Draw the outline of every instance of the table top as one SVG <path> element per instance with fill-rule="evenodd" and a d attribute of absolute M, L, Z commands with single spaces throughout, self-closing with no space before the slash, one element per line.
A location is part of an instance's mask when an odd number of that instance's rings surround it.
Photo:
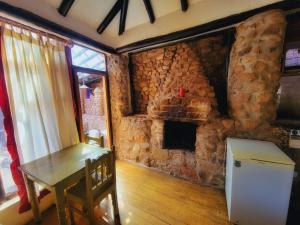
<path fill-rule="evenodd" d="M 20 168 L 25 174 L 29 175 L 39 181 L 51 187 L 55 186 L 58 183 L 69 177 L 79 171 L 84 170 L 85 164 L 85 160 L 88 158 L 95 158 L 100 156 L 110 150 L 107 148 L 103 148 L 85 144 L 79 144 L 77 145 L 71 146 L 49 155 L 35 160 L 25 164 L 21 165 Z"/>

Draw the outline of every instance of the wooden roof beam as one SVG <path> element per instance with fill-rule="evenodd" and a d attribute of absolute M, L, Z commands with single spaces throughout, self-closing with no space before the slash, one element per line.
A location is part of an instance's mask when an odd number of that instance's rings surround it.
<path fill-rule="evenodd" d="M 107 27 L 119 11 L 121 10 L 123 1 L 122 0 L 118 0 L 114 5 L 110 11 L 101 23 L 97 29 L 97 31 L 99 34 L 103 33 L 103 32 Z"/>
<path fill-rule="evenodd" d="M 128 5 L 129 0 L 122 0 L 121 14 L 120 16 L 119 31 L 119 35 L 122 35 L 123 34 L 125 30 L 126 20 L 127 15 Z"/>
<path fill-rule="evenodd" d="M 182 11 L 185 11 L 183 12 L 187 11 L 188 7 L 188 0 L 181 0 L 181 7 Z"/>
<path fill-rule="evenodd" d="M 75 0 L 62 0 L 62 1 L 58 9 L 58 11 L 61 15 L 65 17 L 67 15 Z"/>
<path fill-rule="evenodd" d="M 147 11 L 150 21 L 150 23 L 154 23 L 155 22 L 155 18 L 154 14 L 150 0 L 143 0 L 145 5 L 145 7 Z"/>

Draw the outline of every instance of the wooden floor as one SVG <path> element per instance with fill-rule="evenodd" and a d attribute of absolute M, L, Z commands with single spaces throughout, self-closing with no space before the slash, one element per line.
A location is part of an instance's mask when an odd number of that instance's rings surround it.
<path fill-rule="evenodd" d="M 122 224 L 149 225 L 147 224 L 160 225 L 168 224 L 171 225 L 191 224 L 200 225 L 217 225 L 230 224 L 227 219 L 226 205 L 224 192 L 210 188 L 198 185 L 157 172 L 147 168 L 141 167 L 122 161 L 117 161 L 117 179 L 118 199 Z M 104 215 L 104 220 L 99 220 L 99 224 L 108 224 L 104 221 L 111 221 L 111 202 L 106 199 L 100 205 L 106 210 L 96 209 L 99 217 Z M 43 213 L 43 220 L 42 225 L 58 225 L 55 206 Z M 86 224 L 83 218 L 77 217 L 77 224 Z"/>

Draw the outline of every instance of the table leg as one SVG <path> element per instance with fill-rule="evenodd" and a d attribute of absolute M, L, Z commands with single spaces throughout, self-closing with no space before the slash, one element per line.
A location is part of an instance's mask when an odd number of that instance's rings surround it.
<path fill-rule="evenodd" d="M 33 180 L 32 180 L 26 175 L 24 175 L 25 181 L 27 185 L 28 190 L 28 194 L 30 202 L 31 202 L 31 206 L 34 217 L 34 219 L 36 223 L 40 223 L 41 221 L 41 215 L 39 209 L 38 200 L 36 194 L 35 186 Z"/>
<path fill-rule="evenodd" d="M 58 215 L 59 223 L 61 225 L 67 225 L 67 221 L 65 209 L 65 203 L 64 188 L 59 186 L 57 186 L 55 187 L 56 205 Z"/>

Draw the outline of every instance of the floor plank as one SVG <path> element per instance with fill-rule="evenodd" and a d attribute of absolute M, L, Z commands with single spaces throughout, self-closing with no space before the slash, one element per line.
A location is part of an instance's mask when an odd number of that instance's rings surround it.
<path fill-rule="evenodd" d="M 141 167 L 124 161 L 117 161 L 117 180 L 118 198 L 122 224 L 139 225 L 182 225 L 186 224 L 193 225 L 229 225 L 227 217 L 226 205 L 224 192 L 222 191 L 190 183 L 190 182 L 175 178 L 148 168 Z M 105 199 L 101 204 L 96 210 L 99 220 L 99 224 L 107 224 L 112 222 L 111 216 L 112 212 L 111 203 L 110 199 Z M 53 225 L 58 224 L 55 207 L 52 207 L 44 213 L 42 225 Z M 86 220 L 78 216 L 76 218 L 77 224 L 86 224 Z M 104 216 L 104 220 L 99 218 Z"/>

